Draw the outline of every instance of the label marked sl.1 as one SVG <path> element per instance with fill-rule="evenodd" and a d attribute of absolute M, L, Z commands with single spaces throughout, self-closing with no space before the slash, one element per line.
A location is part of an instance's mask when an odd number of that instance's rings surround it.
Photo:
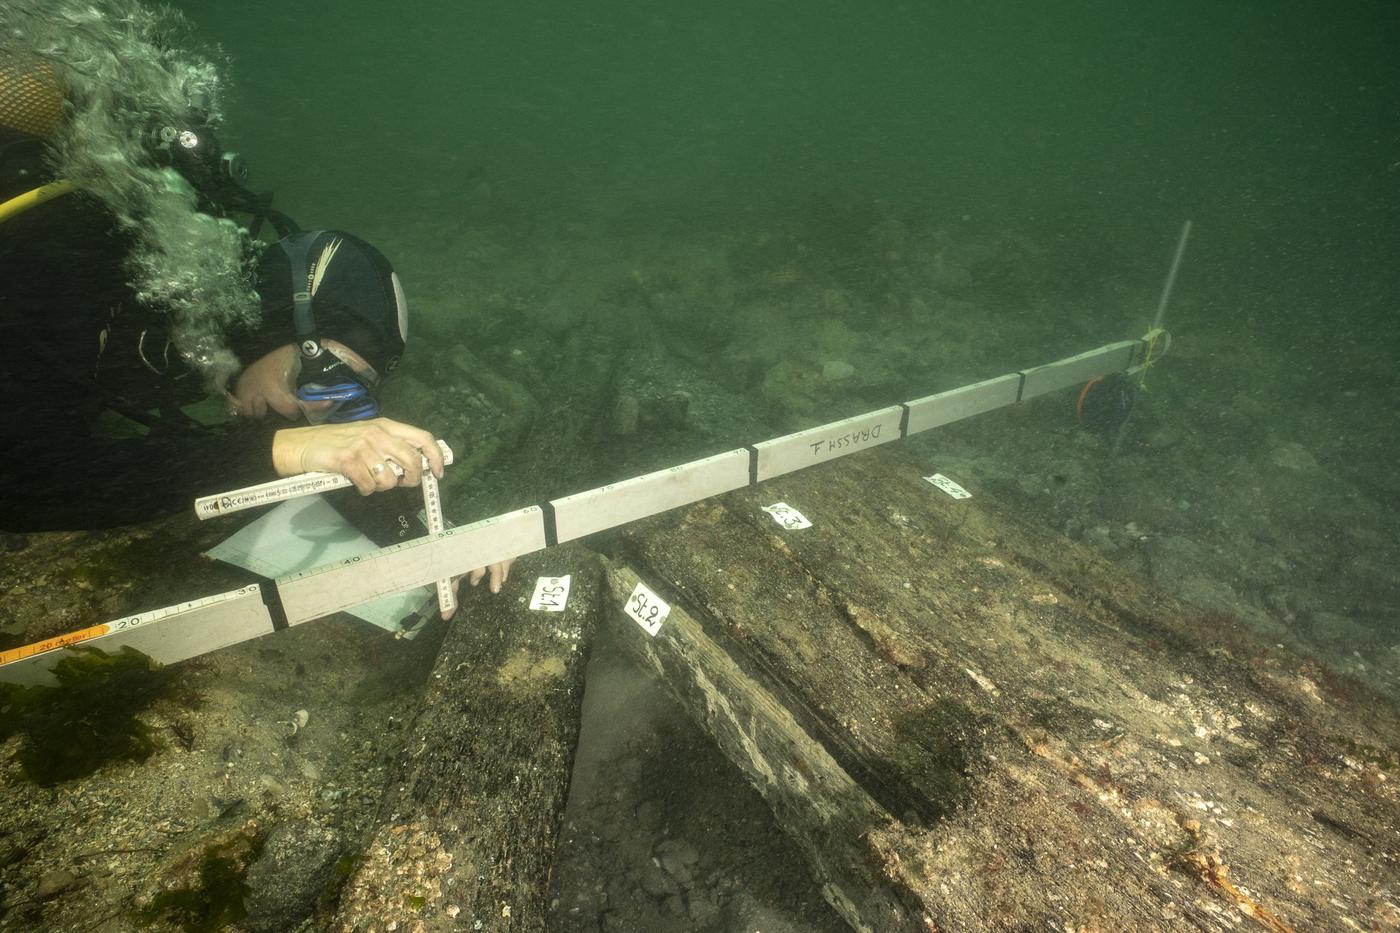
<path fill-rule="evenodd" d="M 923 478 L 928 482 L 942 490 L 954 499 L 966 499 L 971 498 L 971 493 L 966 490 L 954 481 L 940 473 Z"/>
<path fill-rule="evenodd" d="M 541 611 L 562 612 L 566 607 L 571 584 L 571 574 L 560 577 L 539 577 L 528 609 L 534 611 Z"/>
<path fill-rule="evenodd" d="M 655 636 L 670 612 L 670 607 L 643 583 L 639 581 L 627 600 L 624 610 L 627 615 L 632 618 L 651 636 Z"/>
<path fill-rule="evenodd" d="M 772 516 L 776 523 L 788 530 L 800 530 L 812 527 L 812 522 L 797 510 L 784 502 L 779 502 L 769 506 L 763 507 L 762 510 Z"/>

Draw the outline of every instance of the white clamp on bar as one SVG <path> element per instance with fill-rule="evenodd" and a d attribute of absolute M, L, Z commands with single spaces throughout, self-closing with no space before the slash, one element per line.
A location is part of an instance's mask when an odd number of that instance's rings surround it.
<path fill-rule="evenodd" d="M 247 509 L 272 504 L 305 495 L 353 486 L 352 481 L 339 473 L 309 472 L 219 494 L 197 498 L 195 505 L 197 518 L 204 520 Z M 453 453 L 444 441 L 438 439 L 437 444 L 442 452 L 445 465 L 453 463 Z M 399 478 L 403 475 L 401 467 L 390 460 L 388 466 Z"/>
<path fill-rule="evenodd" d="M 195 511 L 201 520 L 311 494 L 351 486 L 352 481 L 339 473 L 310 472 L 195 500 Z M 431 473 L 426 455 L 422 461 L 422 487 L 427 528 L 431 536 L 438 537 L 446 530 L 437 478 Z M 448 615 L 456 611 L 457 602 L 450 578 L 436 581 L 439 610 Z M 453 451 L 442 439 L 435 441 L 441 450 L 445 466 L 453 463 Z M 403 476 L 403 469 L 396 463 L 388 460 L 388 466 L 398 478 Z"/>

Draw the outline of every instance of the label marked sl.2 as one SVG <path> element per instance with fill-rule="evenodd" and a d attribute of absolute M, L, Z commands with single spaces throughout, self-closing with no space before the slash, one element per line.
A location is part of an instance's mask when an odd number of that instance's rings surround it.
<path fill-rule="evenodd" d="M 655 636 L 670 612 L 670 606 L 643 583 L 639 581 L 627 600 L 624 610 L 627 615 L 633 619 L 651 636 Z"/>

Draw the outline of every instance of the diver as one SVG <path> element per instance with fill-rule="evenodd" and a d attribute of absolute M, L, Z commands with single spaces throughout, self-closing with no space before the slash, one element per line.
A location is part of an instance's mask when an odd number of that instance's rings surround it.
<path fill-rule="evenodd" d="M 172 169 L 197 192 L 198 211 L 211 216 L 251 215 L 250 233 L 266 222 L 284 236 L 241 271 L 252 281 L 260 314 L 223 326 L 216 338 L 245 365 L 226 367 L 212 387 L 231 422 L 207 425 L 187 410 L 212 392 L 209 374 L 180 339 L 179 322 L 133 274 L 131 257 L 139 234 L 117 221 L 109 200 L 55 176 L 51 142 L 65 118 L 64 84 L 51 65 L 21 67 L 0 57 L 0 437 L 5 443 L 5 495 L 0 501 L 0 531 L 21 532 L 107 528 L 190 508 L 195 497 L 307 471 L 341 472 L 364 495 L 420 484 L 422 457 L 440 478 L 443 458 L 431 432 L 380 416 L 376 392 L 401 358 L 407 333 L 407 307 L 398 278 L 381 252 L 357 237 L 337 231 L 303 231 L 244 188 L 238 157 L 223 150 L 197 110 L 183 126 L 169 122 L 152 130 L 146 146 L 156 164 Z M 169 287 L 198 295 L 199 284 L 174 262 L 158 271 Z M 472 572 L 473 585 L 489 573 L 490 590 L 498 591 L 511 565 L 507 562 Z"/>

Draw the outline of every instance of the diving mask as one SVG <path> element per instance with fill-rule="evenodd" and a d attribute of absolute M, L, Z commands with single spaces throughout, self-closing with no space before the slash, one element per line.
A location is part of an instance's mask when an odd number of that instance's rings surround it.
<path fill-rule="evenodd" d="M 301 364 L 297 379 L 296 397 L 307 420 L 312 424 L 353 422 L 375 417 L 381 410 L 374 390 L 378 381 L 373 369 L 358 373 L 347 359 L 314 338 L 306 338 L 300 344 Z"/>

